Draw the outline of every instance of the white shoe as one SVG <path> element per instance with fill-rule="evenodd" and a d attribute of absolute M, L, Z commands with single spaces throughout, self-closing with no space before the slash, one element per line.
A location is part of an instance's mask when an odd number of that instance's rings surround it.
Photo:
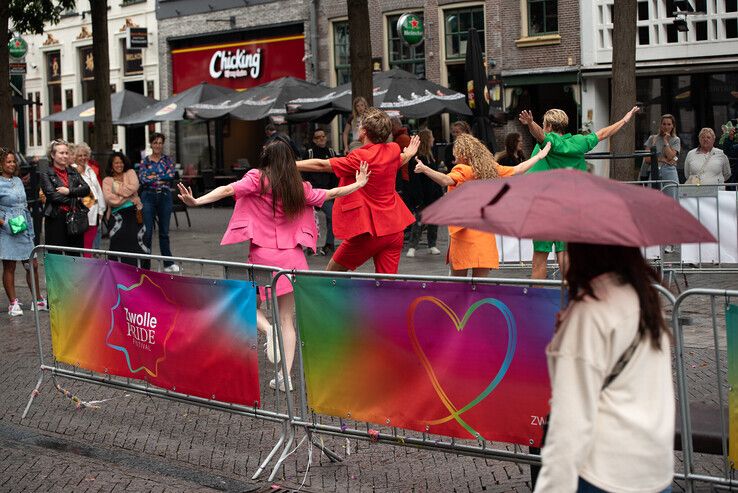
<path fill-rule="evenodd" d="M 9 316 L 13 317 L 17 316 L 21 316 L 23 315 L 23 311 L 17 298 L 9 305 L 8 310 L 8 312 Z"/>
<path fill-rule="evenodd" d="M 275 350 L 273 335 L 273 327 L 266 331 L 267 341 L 265 345 L 265 350 L 268 360 L 272 363 L 279 363 L 281 359 L 281 355 L 278 346 Z"/>
<path fill-rule="evenodd" d="M 430 247 L 430 254 L 433 255 L 440 255 L 441 253 L 441 252 L 437 247 L 433 246 L 434 247 Z"/>
<path fill-rule="evenodd" d="M 39 311 L 49 311 L 49 307 L 48 302 L 45 298 L 43 298 L 31 304 L 31 311 L 35 311 L 36 309 Z"/>
<path fill-rule="evenodd" d="M 178 273 L 181 271 L 180 267 L 176 264 L 172 264 L 164 268 L 164 272 L 171 273 Z"/>
<path fill-rule="evenodd" d="M 406 254 L 406 257 L 412 258 L 415 257 L 416 253 L 416 249 L 414 248 L 409 248 L 409 249 Z"/>
<path fill-rule="evenodd" d="M 277 379 L 271 379 L 269 383 L 270 388 L 275 389 L 277 388 L 277 381 L 278 379 L 279 385 L 279 390 L 284 392 L 285 388 L 284 379 L 281 372 L 278 372 Z M 293 386 L 291 382 L 291 378 L 288 379 L 289 392 L 293 390 Z"/>

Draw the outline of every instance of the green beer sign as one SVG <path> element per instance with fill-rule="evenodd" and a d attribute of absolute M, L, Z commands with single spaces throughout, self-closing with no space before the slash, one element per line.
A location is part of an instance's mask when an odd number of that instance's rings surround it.
<path fill-rule="evenodd" d="M 400 37 L 408 46 L 415 46 L 423 41 L 424 33 L 423 21 L 417 14 L 407 13 L 409 14 L 404 14 L 398 19 L 397 26 L 397 30 Z"/>
<path fill-rule="evenodd" d="M 13 36 L 8 43 L 8 48 L 10 56 L 17 59 L 23 58 L 26 54 L 28 49 L 28 44 L 24 39 L 19 36 Z"/>

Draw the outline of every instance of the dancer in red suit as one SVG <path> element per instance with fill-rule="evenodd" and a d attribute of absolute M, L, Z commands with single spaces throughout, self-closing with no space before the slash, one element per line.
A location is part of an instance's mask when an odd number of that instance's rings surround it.
<path fill-rule="evenodd" d="M 327 270 L 334 271 L 354 270 L 372 258 L 377 273 L 397 273 L 403 242 L 403 230 L 414 221 L 414 217 L 395 190 L 395 181 L 398 169 L 416 154 L 420 140 L 415 136 L 403 151 L 395 142 L 385 143 L 393 128 L 388 114 L 371 107 L 362 117 L 359 129 L 359 138 L 363 145 L 345 156 L 326 160 L 310 159 L 296 162 L 300 171 L 311 171 L 334 172 L 339 179 L 339 186 L 352 184 L 362 162 L 368 162 L 372 178 L 367 186 L 350 196 L 337 199 L 333 210 L 333 227 L 335 236 L 344 240 L 337 249 L 328 265 Z"/>

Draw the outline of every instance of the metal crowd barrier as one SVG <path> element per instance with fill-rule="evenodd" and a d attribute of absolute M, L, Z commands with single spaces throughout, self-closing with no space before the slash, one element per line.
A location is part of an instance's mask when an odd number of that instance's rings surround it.
<path fill-rule="evenodd" d="M 683 464 L 683 475 L 678 475 L 685 480 L 687 491 L 694 491 L 697 484 L 707 483 L 715 487 L 733 488 L 738 487 L 738 480 L 734 478 L 735 466 L 729 459 L 729 415 L 726 397 L 731 388 L 727 373 L 730 355 L 726 340 L 726 327 L 725 310 L 732 300 L 738 300 L 738 290 L 691 289 L 682 293 L 675 301 L 672 324 L 675 340 L 675 361 L 677 373 L 677 392 L 679 405 Z M 690 319 L 693 323 L 695 317 L 707 319 L 712 331 L 712 341 L 708 344 L 698 341 L 687 344 L 684 326 Z M 714 370 L 714 374 L 701 379 L 693 374 Z"/>
<path fill-rule="evenodd" d="M 302 343 L 299 326 L 295 325 L 297 340 L 294 368 L 299 372 L 299 387 L 295 388 L 299 402 L 294 407 L 296 411 L 291 422 L 293 427 L 303 429 L 313 444 L 317 444 L 312 435 L 319 434 L 347 440 L 352 439 L 454 454 L 513 462 L 521 464 L 541 465 L 540 454 L 523 451 L 524 447 L 519 445 L 487 441 L 480 438 L 476 441 L 417 432 L 393 426 L 379 424 L 325 415 L 320 415 L 308 410 Z M 396 275 L 348 272 L 302 271 L 280 271 L 274 277 L 273 286 L 281 276 L 289 276 L 291 281 L 305 276 L 332 279 L 365 279 L 377 281 L 377 285 L 384 280 L 419 281 L 424 283 L 434 283 L 438 282 L 477 285 L 517 286 L 530 287 L 562 287 L 561 281 L 547 280 L 492 278 L 469 278 L 417 275 Z M 674 297 L 667 289 L 660 285 L 654 285 L 658 292 L 663 296 L 667 310 L 673 306 Z M 278 305 L 276 293 L 272 291 L 273 305 Z M 562 288 L 560 297 L 562 306 L 565 301 L 565 294 Z M 280 350 L 283 350 L 281 335 L 279 339 Z"/>
<path fill-rule="evenodd" d="M 78 381 L 199 406 L 205 408 L 281 424 L 282 428 L 277 442 L 258 468 L 252 479 L 256 479 L 267 466 L 275 455 L 282 449 L 279 462 L 274 466 L 271 477 L 276 474 L 278 466 L 286 456 L 294 441 L 293 428 L 290 423 L 294 417 L 291 400 L 280 396 L 279 390 L 274 390 L 274 401 L 265 403 L 265 396 L 270 392 L 262 391 L 261 407 L 249 406 L 195 396 L 149 385 L 148 381 L 142 381 L 99 373 L 58 362 L 53 357 L 50 362 L 44 349 L 41 320 L 37 309 L 34 313 L 39 355 L 39 378 L 22 415 L 25 418 L 44 381 L 44 374 L 49 373 L 56 387 L 58 376 Z M 181 274 L 191 277 L 199 277 L 248 280 L 255 283 L 259 288 L 271 293 L 272 275 L 280 268 L 234 262 L 178 257 L 170 257 L 47 245 L 40 245 L 34 248 L 31 258 L 36 260 L 39 254 L 48 252 L 77 255 L 88 254 L 107 259 L 125 258 L 136 260 L 139 268 L 142 262 L 150 262 L 153 270 L 163 271 L 163 261 L 173 261 L 184 267 Z M 273 307 L 269 302 L 263 311 L 272 315 L 273 320 L 279 320 L 274 315 Z M 275 376 L 281 365 L 274 364 L 273 373 Z M 34 284 L 32 288 L 33 299 L 38 299 Z M 284 357 L 280 368 L 285 372 Z M 30 262 L 33 277 L 34 262 Z M 259 373 L 266 369 L 260 368 Z"/>

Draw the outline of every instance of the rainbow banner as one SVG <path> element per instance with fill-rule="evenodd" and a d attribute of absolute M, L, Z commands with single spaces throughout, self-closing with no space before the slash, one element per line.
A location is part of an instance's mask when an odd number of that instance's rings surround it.
<path fill-rule="evenodd" d="M 560 307 L 560 290 L 468 284 L 319 278 L 310 276 L 297 276 L 295 287 L 298 323 L 303 346 L 304 367 L 309 406 L 317 413 L 459 438 L 475 438 L 527 445 L 539 445 L 544 421 L 549 411 L 550 387 L 544 350 L 551 338 L 556 314 Z"/>
<path fill-rule="evenodd" d="M 728 371 L 729 399 L 729 457 L 733 468 L 738 464 L 738 305 L 728 305 L 726 312 L 727 349 Z"/>
<path fill-rule="evenodd" d="M 258 380 L 255 287 L 244 281 L 192 278 L 162 274 L 111 261 L 48 254 L 45 258 L 45 265 L 50 312 L 53 354 L 58 361 L 97 372 L 144 380 L 156 386 L 181 393 L 232 403 L 258 406 L 260 393 Z"/>

